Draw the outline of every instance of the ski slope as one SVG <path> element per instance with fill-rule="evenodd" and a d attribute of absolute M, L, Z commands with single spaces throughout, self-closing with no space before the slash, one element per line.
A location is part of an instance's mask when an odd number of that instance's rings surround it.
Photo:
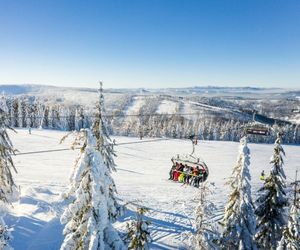
<path fill-rule="evenodd" d="M 147 216 L 152 222 L 151 228 L 153 241 L 150 249 L 185 249 L 183 233 L 192 231 L 193 211 L 196 205 L 193 200 L 198 191 L 198 189 L 167 180 L 171 162 L 170 158 L 178 153 L 190 153 L 191 146 L 189 141 L 179 140 L 166 140 L 135 144 L 121 145 L 116 147 L 117 155 L 116 161 L 118 171 L 113 174 L 120 197 L 124 203 L 131 202 L 148 207 L 150 210 Z M 65 205 L 61 195 L 67 188 L 69 175 L 78 151 L 69 151 L 36 154 L 18 155 L 13 158 L 18 171 L 14 178 L 21 189 L 21 197 L 19 201 L 14 203 L 5 219 L 6 223 L 13 228 L 12 234 L 14 238 L 10 243 L 15 250 L 27 249 L 36 250 L 59 249 L 63 237 L 62 233 L 63 227 L 59 221 L 59 217 Z M 196 148 L 196 154 L 202 157 L 206 162 L 210 171 L 208 181 L 214 184 L 214 193 L 211 197 L 217 206 L 216 220 L 221 218 L 229 190 L 224 185 L 231 172 L 237 156 L 238 143 L 232 142 L 200 141 Z M 22 152 L 50 149 L 69 148 L 70 139 L 60 146 L 59 142 L 64 132 L 45 130 L 33 130 L 30 136 L 26 130 L 18 130 L 17 134 L 9 132 L 16 149 Z M 260 172 L 264 169 L 266 174 L 270 168 L 269 159 L 273 152 L 273 145 L 257 144 L 250 144 L 251 158 L 252 191 L 255 196 L 256 189 L 262 185 L 259 179 Z M 295 170 L 300 167 L 300 146 L 284 146 L 287 156 L 285 170 L 288 177 L 287 181 L 291 182 L 294 177 Z M 126 223 L 134 213 L 130 210 L 115 224 L 120 230 L 124 230 Z M 115 137 L 116 143 L 138 141 L 138 138 Z"/>
<path fill-rule="evenodd" d="M 157 114 L 166 114 L 170 113 L 172 114 L 176 113 L 178 107 L 178 103 L 174 101 L 166 100 L 162 100 L 158 106 L 157 110 L 156 111 Z"/>

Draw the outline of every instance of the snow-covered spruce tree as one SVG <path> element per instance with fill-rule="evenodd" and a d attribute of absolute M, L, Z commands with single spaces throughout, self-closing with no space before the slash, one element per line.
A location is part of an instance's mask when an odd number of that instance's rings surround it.
<path fill-rule="evenodd" d="M 285 208 L 288 204 L 286 196 L 285 187 L 285 174 L 283 168 L 283 160 L 282 155 L 285 154 L 283 149 L 281 145 L 281 140 L 279 132 L 277 138 L 275 142 L 274 153 L 271 159 L 271 164 L 273 164 L 271 169 L 270 174 L 265 180 L 263 187 L 259 191 L 260 194 L 256 201 L 257 205 L 255 211 L 256 216 L 257 220 L 257 229 L 255 237 L 258 246 L 262 249 L 276 249 L 277 242 L 281 239 L 283 227 L 285 224 L 284 216 Z"/>
<path fill-rule="evenodd" d="M 71 186 L 68 196 L 74 196 L 73 201 L 66 209 L 61 218 L 61 222 L 67 224 L 64 230 L 65 239 L 60 249 L 116 249 L 124 249 L 124 245 L 118 233 L 114 228 L 112 224 L 116 219 L 121 209 L 120 205 L 117 203 L 115 195 L 116 191 L 115 185 L 110 173 L 112 169 L 116 169 L 113 159 L 114 152 L 109 140 L 105 133 L 106 129 L 105 124 L 102 118 L 101 108 L 103 104 L 103 96 L 101 90 L 97 109 L 98 113 L 93 126 L 93 130 L 87 129 L 83 129 L 79 134 L 79 140 L 83 139 L 83 145 L 81 149 L 81 154 L 76 163 L 75 169 L 71 176 Z"/>
<path fill-rule="evenodd" d="M 61 222 L 66 225 L 64 229 L 65 239 L 60 249 L 96 249 L 123 249 L 124 245 L 119 236 L 112 226 L 112 219 L 110 215 L 109 209 L 111 209 L 110 198 L 110 187 L 111 183 L 109 171 L 106 166 L 103 158 L 97 147 L 97 140 L 90 129 L 82 129 L 79 135 L 84 141 L 81 150 L 81 154 L 76 163 L 74 171 L 71 177 L 70 195 L 73 196 L 73 201 L 65 210 L 61 218 Z"/>
<path fill-rule="evenodd" d="M 216 243 L 219 236 L 215 227 L 212 221 L 212 217 L 214 216 L 215 206 L 212 202 L 207 199 L 207 197 L 210 192 L 209 188 L 207 183 L 202 183 L 199 192 L 199 196 L 197 197 L 198 203 L 195 212 L 195 234 L 191 236 L 190 242 L 191 240 L 190 247 L 193 249 L 198 250 L 215 249 L 219 249 Z"/>
<path fill-rule="evenodd" d="M 3 219 L 7 204 L 9 204 L 16 199 L 18 194 L 16 186 L 13 179 L 12 171 L 17 172 L 11 157 L 15 152 L 11 141 L 9 137 L 7 132 L 9 120 L 8 121 L 7 113 L 8 109 L 6 105 L 6 101 L 4 97 L 1 97 L 0 100 L 0 249 L 10 249 L 8 242 L 11 236 Z"/>
<path fill-rule="evenodd" d="M 104 97 L 103 95 L 102 82 L 100 82 L 99 97 L 98 102 L 96 106 L 96 113 L 94 122 L 92 128 L 93 133 L 97 139 L 97 148 L 100 152 L 103 159 L 104 163 L 108 170 L 107 174 L 107 178 L 109 182 L 109 197 L 108 204 L 109 214 L 109 218 L 113 221 L 116 219 L 122 210 L 122 207 L 118 203 L 115 196 L 117 192 L 115 184 L 110 174 L 112 171 L 116 171 L 114 159 L 113 157 L 116 156 L 113 146 L 114 146 L 109 134 L 107 126 L 105 117 L 103 115 L 105 112 Z"/>
<path fill-rule="evenodd" d="M 11 203 L 11 201 L 15 199 L 17 194 L 18 194 L 16 186 L 13 179 L 12 171 L 17 172 L 15 167 L 11 156 L 15 153 L 12 143 L 7 133 L 7 129 L 12 129 L 8 125 L 9 122 L 5 113 L 0 106 L 0 200 L 5 203 Z"/>
<path fill-rule="evenodd" d="M 300 249 L 300 187 L 299 189 L 297 178 L 296 179 L 295 183 L 293 183 L 295 186 L 294 195 L 294 199 L 290 209 L 289 216 L 288 224 L 284 227 L 281 240 L 277 249 L 278 250 L 296 250 Z"/>
<path fill-rule="evenodd" d="M 229 200 L 225 208 L 225 212 L 222 224 L 225 226 L 220 241 L 220 245 L 222 249 L 231 249 L 250 250 L 257 249 L 254 239 L 255 231 L 255 221 L 254 208 L 251 196 L 251 187 L 250 183 L 251 177 L 249 172 L 250 160 L 250 151 L 247 145 L 247 137 L 245 136 L 240 140 L 239 155 L 231 177 L 229 183 L 231 187 L 231 192 L 229 196 Z"/>
<path fill-rule="evenodd" d="M 129 239 L 128 249 L 139 250 L 145 250 L 150 249 L 148 245 L 151 241 L 149 226 L 152 223 L 149 221 L 147 221 L 143 219 L 144 214 L 149 211 L 148 210 L 148 209 L 144 207 L 138 207 L 136 213 L 136 219 L 127 224 L 128 236 L 127 234 L 128 241 Z"/>

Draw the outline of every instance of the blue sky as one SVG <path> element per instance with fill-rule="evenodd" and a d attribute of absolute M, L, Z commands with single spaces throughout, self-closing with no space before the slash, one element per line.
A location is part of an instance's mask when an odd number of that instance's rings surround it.
<path fill-rule="evenodd" d="M 105 87 L 120 88 L 149 87 L 147 88 L 199 86 L 208 85 L 229 86 L 298 87 L 300 76 L 300 0 L 294 0 L 165 0 L 101 0 L 95 1 L 85 0 L 0 0 L 0 84 L 30 83 L 80 87 L 80 86 L 95 87 L 100 79 L 104 81 Z"/>

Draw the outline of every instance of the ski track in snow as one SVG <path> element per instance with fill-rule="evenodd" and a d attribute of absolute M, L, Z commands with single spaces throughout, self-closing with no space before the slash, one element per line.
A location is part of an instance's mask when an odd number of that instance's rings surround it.
<path fill-rule="evenodd" d="M 177 102 L 168 100 L 163 100 L 159 105 L 156 111 L 156 113 L 161 114 L 176 113 L 176 111 L 178 104 Z"/>
<path fill-rule="evenodd" d="M 145 99 L 141 97 L 134 97 L 131 104 L 127 109 L 126 111 L 126 115 L 134 115 L 138 114 L 138 113 L 140 109 L 145 103 Z"/>
<path fill-rule="evenodd" d="M 150 247 L 152 249 L 184 249 L 184 244 L 181 240 L 186 232 L 192 232 L 193 212 L 196 205 L 194 199 L 199 189 L 168 181 L 168 175 L 171 163 L 170 158 L 179 153 L 190 153 L 191 147 L 189 140 L 170 140 L 147 143 L 119 146 L 115 148 L 118 156 L 115 160 L 117 164 L 117 172 L 113 174 L 118 190 L 119 195 L 123 202 L 133 202 L 149 208 L 146 218 L 152 221 L 151 228 L 153 241 Z M 14 203 L 5 219 L 6 223 L 15 230 L 11 233 L 14 238 L 11 243 L 15 250 L 31 249 L 30 250 L 58 249 L 63 239 L 62 231 L 63 227 L 59 221 L 59 217 L 65 206 L 60 193 L 67 191 L 68 179 L 78 152 L 70 150 L 52 153 L 14 156 L 14 160 L 18 173 L 15 177 L 16 182 L 21 188 L 21 196 L 19 201 Z M 221 220 L 228 193 L 228 187 L 224 186 L 226 180 L 230 175 L 237 156 L 238 143 L 230 142 L 200 141 L 196 148 L 196 154 L 205 160 L 210 170 L 208 181 L 213 182 L 215 187 L 212 198 L 217 208 L 215 220 Z M 22 152 L 50 149 L 65 148 L 70 145 L 71 137 L 62 145 L 58 144 L 61 138 L 66 132 L 47 130 L 33 130 L 30 136 L 27 130 L 17 130 L 18 133 L 9 132 L 16 149 Z M 261 185 L 259 175 L 264 168 L 266 174 L 270 168 L 269 159 L 273 152 L 273 145 L 259 144 L 249 144 L 251 155 L 252 194 L 255 198 L 256 191 Z M 293 179 L 295 171 L 299 167 L 300 159 L 300 146 L 284 146 L 287 155 L 285 171 L 287 175 L 289 184 Z M 123 231 L 127 221 L 135 215 L 130 209 L 119 220 L 115 225 Z M 120 137 L 113 137 L 118 142 L 124 142 L 137 141 L 137 138 Z"/>

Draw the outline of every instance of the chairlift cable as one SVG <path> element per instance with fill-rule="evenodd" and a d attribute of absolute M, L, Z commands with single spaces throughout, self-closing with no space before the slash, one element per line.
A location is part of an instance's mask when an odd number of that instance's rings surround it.
<path fill-rule="evenodd" d="M 162 116 L 160 117 L 167 116 L 194 116 L 198 115 L 198 116 L 202 115 L 201 112 L 195 112 L 193 113 L 160 113 L 162 114 L 157 113 L 135 114 L 109 114 L 103 115 L 101 116 L 107 118 L 122 117 L 141 117 Z M 26 117 L 22 116 L 14 116 L 11 118 L 16 119 L 22 118 L 33 119 L 44 119 L 45 117 L 46 116 L 30 116 Z M 57 118 L 55 119 L 66 118 L 75 117 L 75 115 L 63 116 L 52 116 L 50 115 L 46 117 L 48 118 L 49 119 Z M 94 118 L 99 117 L 96 115 L 80 115 L 79 114 L 78 119 L 90 118 Z M 215 116 L 209 115 L 203 115 L 207 117 L 209 116 L 213 117 Z"/>
<path fill-rule="evenodd" d="M 13 156 L 28 155 L 34 154 L 47 153 L 56 152 L 65 151 L 76 150 L 81 148 L 79 147 L 77 147 L 73 149 L 72 148 L 68 148 L 54 149 L 36 151 L 22 152 L 13 154 Z M 120 146 L 134 144 L 148 143 L 160 141 L 165 141 L 175 139 L 173 138 L 161 138 L 157 139 L 140 141 L 126 142 L 122 143 L 110 144 L 113 146 Z"/>
<path fill-rule="evenodd" d="M 113 146 L 118 146 L 134 144 L 138 144 L 155 142 L 160 141 L 177 140 L 188 139 L 192 140 L 190 135 L 189 137 L 179 138 L 161 138 L 149 140 L 146 140 L 120 143 L 112 143 Z M 34 151 L 25 152 L 15 153 L 14 156 L 25 155 L 36 154 L 43 153 L 47 153 L 65 151 L 72 150 L 74 149 L 68 148 L 61 148 L 63 149 L 58 149 Z M 244 125 L 237 128 L 228 129 L 223 131 L 224 132 L 239 131 L 247 126 L 245 125 Z M 199 135 L 194 135 L 191 137 L 195 138 L 193 139 L 198 138 Z M 73 148 L 76 149 L 81 149 L 79 148 Z"/>

